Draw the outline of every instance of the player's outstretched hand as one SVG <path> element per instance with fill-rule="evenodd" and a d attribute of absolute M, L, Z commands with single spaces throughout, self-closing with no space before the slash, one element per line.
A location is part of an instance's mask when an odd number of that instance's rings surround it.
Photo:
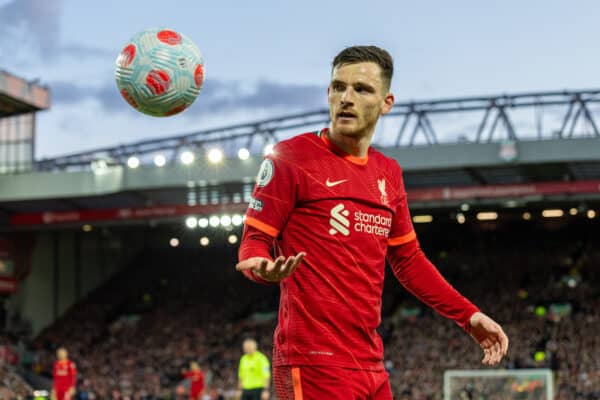
<path fill-rule="evenodd" d="M 484 353 L 483 364 L 492 366 L 498 364 L 507 353 L 509 341 L 501 326 L 489 317 L 481 312 L 476 312 L 470 319 L 471 330 L 470 334 L 480 345 Z"/>
<path fill-rule="evenodd" d="M 305 255 L 303 251 L 294 256 L 289 256 L 286 261 L 285 257 L 281 256 L 272 261 L 262 257 L 252 257 L 242 261 L 235 266 L 238 271 L 248 270 L 252 270 L 254 274 L 266 281 L 273 282 L 278 282 L 291 274 L 301 262 Z"/>

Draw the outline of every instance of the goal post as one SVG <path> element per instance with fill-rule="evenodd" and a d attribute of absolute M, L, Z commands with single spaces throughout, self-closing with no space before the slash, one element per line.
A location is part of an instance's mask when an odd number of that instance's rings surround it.
<path fill-rule="evenodd" d="M 548 369 L 516 369 L 514 370 L 448 370 L 444 372 L 444 400 L 473 400 L 478 399 L 501 400 L 507 399 L 524 400 L 554 400 L 552 371 Z"/>

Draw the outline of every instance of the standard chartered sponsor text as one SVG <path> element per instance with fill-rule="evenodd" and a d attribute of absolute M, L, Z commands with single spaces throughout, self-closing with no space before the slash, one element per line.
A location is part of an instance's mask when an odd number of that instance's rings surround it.
<path fill-rule="evenodd" d="M 361 232 L 381 236 L 388 237 L 392 223 L 392 218 L 377 214 L 366 213 L 361 211 L 354 211 L 354 230 L 357 232 Z"/>

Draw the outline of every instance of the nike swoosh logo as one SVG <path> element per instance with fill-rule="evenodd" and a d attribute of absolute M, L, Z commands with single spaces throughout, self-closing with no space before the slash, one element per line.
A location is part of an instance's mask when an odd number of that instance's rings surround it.
<path fill-rule="evenodd" d="M 328 187 L 332 187 L 338 185 L 347 181 L 349 180 L 347 179 L 346 179 L 330 182 L 328 178 L 326 181 L 326 186 Z"/>

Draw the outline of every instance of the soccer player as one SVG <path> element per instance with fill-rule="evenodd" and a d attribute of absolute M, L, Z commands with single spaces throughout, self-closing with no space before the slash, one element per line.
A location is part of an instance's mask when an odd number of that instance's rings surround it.
<path fill-rule="evenodd" d="M 190 362 L 190 371 L 184 370 L 183 373 L 183 377 L 190 380 L 190 400 L 200 400 L 203 394 L 204 390 L 205 379 L 204 374 L 200 368 L 198 362 Z"/>
<path fill-rule="evenodd" d="M 257 344 L 255 340 L 251 339 L 246 339 L 243 343 L 243 350 L 245 354 L 241 357 L 238 370 L 238 388 L 240 400 L 269 400 L 270 376 L 271 378 L 270 364 L 269 360 L 264 354 L 257 350 Z"/>
<path fill-rule="evenodd" d="M 75 363 L 68 359 L 68 351 L 62 347 L 56 351 L 57 360 L 54 364 L 53 371 L 53 377 L 52 400 L 70 400 L 75 395 L 77 378 L 77 372 Z"/>
<path fill-rule="evenodd" d="M 246 216 L 244 233 L 236 268 L 251 280 L 264 284 L 279 283 L 281 293 L 277 328 L 274 335 L 273 377 L 278 399 L 392 399 L 388 376 L 383 367 L 383 345 L 376 329 L 380 323 L 381 302 L 386 256 L 395 276 L 406 289 L 440 314 L 453 320 L 479 343 L 484 353 L 482 363 L 496 365 L 508 351 L 508 340 L 501 327 L 455 290 L 440 274 L 421 250 L 410 218 L 401 169 L 396 162 L 370 147 L 379 116 L 390 112 L 395 101 L 390 89 L 394 63 L 388 52 L 374 46 L 356 46 L 342 50 L 333 61 L 328 96 L 331 123 L 329 127 L 280 142 L 262 164 Z M 273 246 L 277 257 L 273 260 L 270 251 Z"/>

